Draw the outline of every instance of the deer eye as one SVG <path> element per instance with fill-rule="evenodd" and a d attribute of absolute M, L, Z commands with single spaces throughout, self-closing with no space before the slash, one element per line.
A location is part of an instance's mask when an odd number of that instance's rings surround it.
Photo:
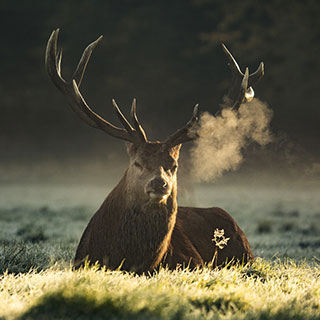
<path fill-rule="evenodd" d="M 141 171 L 143 169 L 142 165 L 136 161 L 134 162 L 134 166 L 140 169 Z"/>

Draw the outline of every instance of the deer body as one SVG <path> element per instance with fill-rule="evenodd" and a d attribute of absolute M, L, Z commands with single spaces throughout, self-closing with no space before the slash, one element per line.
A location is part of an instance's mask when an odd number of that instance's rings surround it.
<path fill-rule="evenodd" d="M 216 258 L 219 265 L 223 264 L 226 260 L 247 261 L 253 258 L 250 246 L 244 234 L 231 216 L 220 208 L 200 208 L 178 207 L 176 198 L 177 193 L 176 169 L 180 146 L 176 146 L 168 150 L 166 146 L 159 143 L 151 143 L 137 149 L 133 147 L 129 148 L 130 164 L 128 169 L 118 185 L 112 191 L 89 223 L 80 242 L 76 253 L 74 265 L 78 267 L 82 266 L 87 259 L 92 263 L 97 262 L 111 269 L 116 269 L 122 264 L 123 269 L 137 272 L 150 271 L 161 263 L 175 269 L 177 265 L 187 265 L 194 267 L 212 261 L 216 246 L 212 243 L 213 233 L 216 228 L 225 230 L 226 237 L 230 238 L 230 245 L 219 252 Z M 151 189 L 154 181 L 159 181 L 167 186 L 161 194 L 158 190 Z M 151 198 L 147 191 L 155 191 L 159 194 L 159 198 Z M 162 169 L 164 163 L 167 170 Z M 143 157 L 148 163 L 143 162 Z"/>
<path fill-rule="evenodd" d="M 215 258 L 215 265 L 221 265 L 227 261 L 246 261 L 254 259 L 247 238 L 231 216 L 220 208 L 201 208 L 177 207 L 177 171 L 180 148 L 182 143 L 193 140 L 197 137 L 196 129 L 198 118 L 198 105 L 195 106 L 192 117 L 186 125 L 161 142 L 150 142 L 138 120 L 136 112 L 136 100 L 133 100 L 131 111 L 131 124 L 124 116 L 113 99 L 113 106 L 123 128 L 116 127 L 95 113 L 88 105 L 79 91 L 84 72 L 91 54 L 101 37 L 86 48 L 73 76 L 73 80 L 69 82 L 61 77 L 61 65 L 62 51 L 57 51 L 58 30 L 54 30 L 49 40 L 46 52 L 46 69 L 55 86 L 65 95 L 73 111 L 90 126 L 101 130 L 114 137 L 127 141 L 127 149 L 130 160 L 129 166 L 121 180 L 108 196 L 90 221 L 83 234 L 77 249 L 74 263 L 75 267 L 81 267 L 87 259 L 91 264 L 98 263 L 111 269 L 116 269 L 121 265 L 123 269 L 140 273 L 152 270 L 162 263 L 173 269 L 178 265 L 201 266 Z M 229 64 L 233 74 L 233 84 L 225 100 L 231 108 L 238 108 L 243 101 L 252 99 L 253 93 L 251 86 L 263 76 L 263 64 L 261 63 L 257 71 L 250 75 L 247 68 L 244 75 L 229 51 L 223 46 L 229 60 Z M 223 229 L 230 242 L 225 248 L 218 250 L 212 242 L 214 229 Z"/>
<path fill-rule="evenodd" d="M 215 263 L 219 266 L 232 259 L 239 262 L 246 262 L 254 258 L 248 241 L 245 235 L 231 216 L 221 208 L 202 208 L 178 207 L 178 211 L 172 214 L 172 220 L 176 219 L 173 230 L 169 229 L 167 223 L 157 224 L 156 218 L 149 223 L 148 219 L 145 215 L 142 224 L 137 223 L 137 219 L 132 219 L 130 228 L 121 233 L 110 233 L 106 235 L 105 230 L 117 230 L 112 222 L 108 225 L 107 211 L 105 210 L 104 203 L 90 221 L 79 243 L 74 264 L 76 268 L 83 266 L 87 258 L 91 263 L 97 261 L 100 265 L 104 265 L 111 269 L 116 269 L 122 264 L 123 269 L 139 272 L 152 270 L 161 263 L 173 269 L 180 265 L 189 266 L 193 268 L 213 261 L 215 248 L 212 242 L 213 232 L 216 228 L 225 230 L 226 236 L 230 237 L 230 244 L 218 252 Z"/>

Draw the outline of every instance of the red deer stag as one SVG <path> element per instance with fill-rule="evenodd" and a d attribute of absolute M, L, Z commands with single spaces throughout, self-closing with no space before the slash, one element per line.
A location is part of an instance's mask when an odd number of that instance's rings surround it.
<path fill-rule="evenodd" d="M 129 166 L 121 180 L 108 196 L 90 221 L 83 234 L 77 249 L 74 264 L 76 268 L 82 266 L 87 258 L 92 263 L 96 262 L 111 269 L 118 268 L 122 263 L 122 269 L 140 273 L 152 270 L 161 263 L 175 269 L 177 265 L 201 266 L 213 260 L 215 249 L 212 239 L 214 229 L 223 229 L 226 237 L 230 238 L 227 246 L 216 257 L 216 265 L 223 265 L 226 260 L 247 261 L 254 258 L 246 237 L 232 217 L 220 208 L 207 208 L 177 207 L 177 175 L 179 152 L 182 143 L 193 140 L 196 136 L 195 129 L 198 118 L 198 105 L 195 106 L 192 117 L 186 125 L 161 142 L 150 142 L 136 115 L 136 100 L 133 100 L 131 111 L 131 124 L 124 116 L 114 100 L 111 101 L 123 128 L 112 125 L 93 111 L 88 105 L 79 91 L 79 87 L 87 64 L 93 50 L 102 37 L 99 38 L 85 49 L 71 81 L 64 80 L 61 75 L 61 50 L 57 51 L 58 30 L 54 30 L 47 44 L 45 64 L 50 78 L 55 85 L 66 97 L 73 111 L 90 126 L 102 130 L 112 136 L 128 142 L 127 149 L 130 160 Z M 252 98 L 252 89 L 247 87 L 256 82 L 263 74 L 263 63 L 255 73 L 249 75 L 248 70 L 243 74 L 228 50 L 224 47 L 233 75 L 233 83 L 225 103 L 236 109 L 246 99 Z"/>

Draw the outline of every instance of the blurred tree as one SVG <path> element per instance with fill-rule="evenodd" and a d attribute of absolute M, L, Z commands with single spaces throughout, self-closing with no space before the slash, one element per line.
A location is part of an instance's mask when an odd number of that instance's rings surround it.
<path fill-rule="evenodd" d="M 216 0 L 193 0 L 194 5 L 202 8 L 213 21 L 218 22 L 211 31 L 201 33 L 200 36 L 203 42 L 202 51 L 210 51 L 222 42 L 230 44 L 232 51 L 236 53 L 242 65 L 257 65 L 261 59 L 266 63 L 266 74 L 259 90 L 263 99 L 267 101 L 275 111 L 274 125 L 279 129 L 289 132 L 294 138 L 306 141 L 311 141 L 311 145 L 318 141 L 320 132 L 319 127 L 320 114 L 319 103 L 319 86 L 317 78 L 320 71 L 320 19 L 320 2 L 316 0 L 292 1 L 268 0 L 270 1 L 232 0 L 223 2 Z"/>
<path fill-rule="evenodd" d="M 226 42 L 243 67 L 248 65 L 252 71 L 263 60 L 266 65 L 266 77 L 256 88 L 257 94 L 275 110 L 274 129 L 285 131 L 311 148 L 316 145 L 319 134 L 319 97 L 318 82 L 320 47 L 320 3 L 316 0 L 293 1 L 211 0 L 170 1 L 124 0 L 69 0 L 24 2 L 4 0 L 0 4 L 0 13 L 2 46 L 0 51 L 1 71 L 0 93 L 2 97 L 0 125 L 0 149 L 4 151 L 1 156 L 11 158 L 14 153 L 18 157 L 43 154 L 46 158 L 56 154 L 85 152 L 99 148 L 104 140 L 114 146 L 113 140 L 88 128 L 72 115 L 64 100 L 48 80 L 44 68 L 44 55 L 45 45 L 51 31 L 58 27 L 62 29 L 58 44 L 64 48 L 63 73 L 66 78 L 70 77 L 84 47 L 100 35 L 104 34 L 104 40 L 95 51 L 89 66 L 81 89 L 90 105 L 109 120 L 118 124 L 112 110 L 110 99 L 115 97 L 126 113 L 133 97 L 138 98 L 138 113 L 151 139 L 160 139 L 184 123 L 189 118 L 193 105 L 199 102 L 202 110 L 216 111 L 227 86 L 230 75 L 219 42 Z"/>

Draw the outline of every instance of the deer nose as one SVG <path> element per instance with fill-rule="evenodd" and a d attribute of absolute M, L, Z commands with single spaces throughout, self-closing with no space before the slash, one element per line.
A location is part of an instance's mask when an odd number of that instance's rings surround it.
<path fill-rule="evenodd" d="M 157 177 L 153 179 L 152 179 L 149 184 L 150 188 L 152 192 L 162 194 L 162 193 L 166 193 L 168 185 L 166 181 L 164 181 L 161 177 Z"/>

